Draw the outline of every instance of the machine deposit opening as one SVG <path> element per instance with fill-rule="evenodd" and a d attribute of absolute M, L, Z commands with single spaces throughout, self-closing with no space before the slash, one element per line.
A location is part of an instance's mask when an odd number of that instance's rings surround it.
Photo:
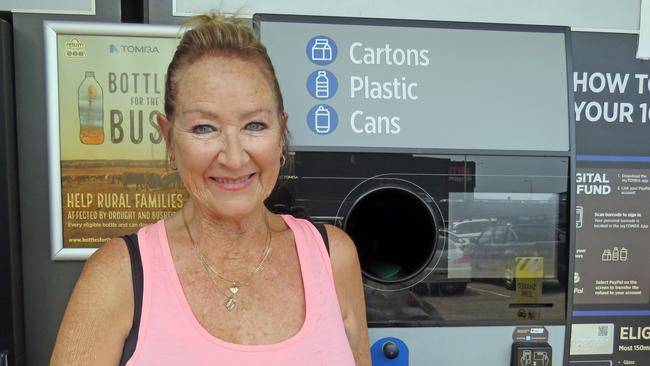
<path fill-rule="evenodd" d="M 362 271 L 365 276 L 376 281 L 386 283 L 394 283 L 408 280 L 416 276 L 425 269 L 435 252 L 436 242 L 436 227 L 431 211 L 425 202 L 416 194 L 400 188 L 380 188 L 361 197 L 355 204 L 350 211 L 346 221 L 345 230 L 355 242 L 359 256 Z"/>

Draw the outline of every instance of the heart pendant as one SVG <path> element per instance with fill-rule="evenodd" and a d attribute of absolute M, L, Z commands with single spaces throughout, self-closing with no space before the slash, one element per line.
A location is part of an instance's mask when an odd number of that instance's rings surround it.
<path fill-rule="evenodd" d="M 236 306 L 236 301 L 230 297 L 225 301 L 225 303 L 224 304 L 227 310 L 230 311 L 234 310 Z"/>
<path fill-rule="evenodd" d="M 239 290 L 240 289 L 236 286 L 233 286 L 229 288 L 229 289 L 233 295 L 237 294 Z"/>

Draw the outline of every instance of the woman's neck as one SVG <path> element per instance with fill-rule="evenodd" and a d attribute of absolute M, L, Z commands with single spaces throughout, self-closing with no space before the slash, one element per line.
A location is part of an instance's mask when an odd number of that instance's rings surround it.
<path fill-rule="evenodd" d="M 185 219 L 194 241 L 204 251 L 214 253 L 219 257 L 228 258 L 244 258 L 259 252 L 263 248 L 270 229 L 268 224 L 270 213 L 264 206 L 244 217 L 225 217 L 212 214 L 205 209 L 194 204 L 190 199 L 181 212 Z"/>

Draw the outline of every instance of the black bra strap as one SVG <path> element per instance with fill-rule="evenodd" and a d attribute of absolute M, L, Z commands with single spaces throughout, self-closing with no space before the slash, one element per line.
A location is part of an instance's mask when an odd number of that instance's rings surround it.
<path fill-rule="evenodd" d="M 328 235 L 325 227 L 324 224 L 320 223 L 314 223 L 314 225 L 316 228 L 320 233 L 322 237 L 328 254 L 329 254 L 329 244 Z"/>
<path fill-rule="evenodd" d="M 142 309 L 143 289 L 143 272 L 140 252 L 139 249 L 137 234 L 130 234 L 122 237 L 126 243 L 129 252 L 131 267 L 134 296 L 134 310 L 132 327 L 125 341 L 121 360 L 119 365 L 121 366 L 125 365 L 134 354 L 137 343 Z"/>

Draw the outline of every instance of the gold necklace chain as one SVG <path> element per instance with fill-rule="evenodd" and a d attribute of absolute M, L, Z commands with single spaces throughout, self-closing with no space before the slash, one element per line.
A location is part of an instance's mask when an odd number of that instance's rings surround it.
<path fill-rule="evenodd" d="M 252 279 L 254 275 L 262 270 L 264 263 L 270 254 L 272 248 L 271 244 L 272 240 L 272 231 L 271 231 L 265 213 L 265 222 L 267 229 L 267 238 L 264 252 L 260 260 L 256 266 L 243 281 L 238 281 L 226 278 L 213 268 L 207 260 L 194 240 L 185 217 L 184 213 L 181 213 L 184 225 L 199 261 L 206 271 L 215 288 L 226 298 L 224 305 L 228 311 L 234 310 L 237 304 L 235 298 L 241 287 L 248 285 Z M 229 288 L 230 294 L 226 294 L 218 287 L 217 278 L 218 278 L 231 284 Z"/>

